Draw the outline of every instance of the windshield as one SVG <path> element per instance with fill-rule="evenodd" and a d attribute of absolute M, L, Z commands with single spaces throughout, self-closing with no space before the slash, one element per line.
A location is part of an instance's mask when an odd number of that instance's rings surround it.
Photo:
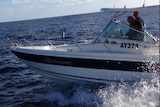
<path fill-rule="evenodd" d="M 133 40 L 147 42 L 155 42 L 153 38 L 146 32 L 142 32 L 133 28 L 130 27 L 126 24 L 125 24 L 118 22 L 112 22 L 104 29 L 103 33 L 103 37 L 106 38 L 111 38 L 124 39 Z"/>

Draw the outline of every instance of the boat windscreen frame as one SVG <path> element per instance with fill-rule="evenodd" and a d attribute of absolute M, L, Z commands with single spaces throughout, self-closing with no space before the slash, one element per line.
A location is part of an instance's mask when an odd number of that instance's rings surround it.
<path fill-rule="evenodd" d="M 112 19 L 114 20 L 111 20 L 103 30 L 101 34 L 102 34 L 102 38 L 103 37 L 106 39 L 110 38 L 110 36 L 116 28 L 117 26 L 122 29 L 119 29 L 123 34 L 124 37 L 122 38 L 116 38 L 119 39 L 124 39 L 133 40 L 147 42 L 151 43 L 155 43 L 157 42 L 153 35 L 149 34 L 146 30 L 143 32 L 134 28 L 130 27 L 128 24 L 121 22 L 118 20 Z M 136 36 L 136 34 L 138 38 L 132 38 L 132 39 L 128 37 L 128 39 L 126 33 L 130 31 L 131 31 L 135 34 L 131 36 Z M 129 31 L 124 31 L 124 30 L 128 30 Z"/>

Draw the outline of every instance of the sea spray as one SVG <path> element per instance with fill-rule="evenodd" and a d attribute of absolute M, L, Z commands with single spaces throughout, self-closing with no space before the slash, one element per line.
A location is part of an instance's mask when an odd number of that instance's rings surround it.
<path fill-rule="evenodd" d="M 122 84 L 117 86 L 113 85 L 111 87 L 107 87 L 103 89 L 99 90 L 99 92 L 97 93 L 99 97 L 102 101 L 102 104 L 99 105 L 99 107 L 159 107 L 159 88 L 160 88 L 159 84 L 159 80 L 158 78 L 154 78 L 150 81 L 142 80 L 139 82 L 132 85 L 126 84 Z"/>

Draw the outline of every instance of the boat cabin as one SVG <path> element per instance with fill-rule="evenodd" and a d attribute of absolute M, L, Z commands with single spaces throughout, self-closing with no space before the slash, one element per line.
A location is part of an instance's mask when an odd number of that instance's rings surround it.
<path fill-rule="evenodd" d="M 105 43 L 105 45 L 108 49 L 110 52 L 114 52 L 131 53 L 145 53 L 147 54 L 151 52 L 149 50 L 152 48 L 158 48 L 158 41 L 150 34 L 146 31 L 143 32 L 139 30 L 132 28 L 127 24 L 121 22 L 116 20 L 112 20 L 105 28 L 102 32 L 100 37 L 99 37 L 93 42 L 98 42 Z"/>

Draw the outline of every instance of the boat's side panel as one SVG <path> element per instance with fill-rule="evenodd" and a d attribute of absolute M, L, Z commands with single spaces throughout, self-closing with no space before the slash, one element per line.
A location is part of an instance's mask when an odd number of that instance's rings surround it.
<path fill-rule="evenodd" d="M 36 71 L 43 76 L 45 76 L 49 78 L 54 78 L 52 79 L 58 78 L 66 80 L 72 80 L 76 81 L 81 80 L 85 81 L 96 82 L 105 83 L 105 82 L 110 80 L 115 81 L 123 81 L 123 80 L 127 81 L 131 81 L 140 80 L 142 78 L 147 78 L 151 77 L 151 73 L 136 72 L 124 71 L 111 70 L 95 69 L 88 68 L 72 67 L 56 65 L 47 64 L 39 63 L 23 60 L 27 65 Z"/>
<path fill-rule="evenodd" d="M 54 53 L 52 56 L 46 55 L 40 55 L 27 53 L 15 51 L 13 51 L 20 59 L 27 60 L 33 62 L 48 64 L 55 65 L 66 66 L 73 67 L 88 68 L 95 69 L 112 70 L 126 71 L 135 72 L 143 72 L 145 67 L 147 71 L 147 66 L 144 62 L 130 61 L 122 61 L 118 59 L 113 60 L 107 59 L 99 59 L 85 58 L 82 56 L 81 58 L 77 58 L 75 55 L 73 58 L 71 53 L 69 57 L 66 57 L 64 54 L 64 57 L 60 56 L 54 56 Z"/>
<path fill-rule="evenodd" d="M 132 81 L 137 80 L 143 78 L 147 78 L 151 77 L 152 73 L 146 72 L 143 71 L 149 71 L 146 62 L 140 59 L 142 57 L 138 57 L 140 61 L 136 60 L 135 59 L 135 55 L 133 58 L 132 56 L 125 54 L 121 57 L 119 53 L 115 56 L 118 58 L 114 58 L 114 55 L 104 54 L 106 53 L 98 54 L 93 54 L 89 53 L 86 55 L 82 52 L 77 54 L 73 52 L 64 52 L 46 51 L 44 52 L 40 50 L 31 50 L 19 49 L 15 50 L 11 50 L 30 67 L 42 75 L 43 75 L 50 78 L 59 78 L 67 80 L 81 80 L 95 82 L 101 82 L 101 83 L 109 80 L 118 81 L 124 81 L 122 80 L 128 81 Z M 101 54 L 104 57 L 100 57 Z M 129 61 L 129 56 L 131 61 Z M 157 63 L 155 64 L 159 66 Z M 84 55 L 79 55 L 82 54 Z"/>

